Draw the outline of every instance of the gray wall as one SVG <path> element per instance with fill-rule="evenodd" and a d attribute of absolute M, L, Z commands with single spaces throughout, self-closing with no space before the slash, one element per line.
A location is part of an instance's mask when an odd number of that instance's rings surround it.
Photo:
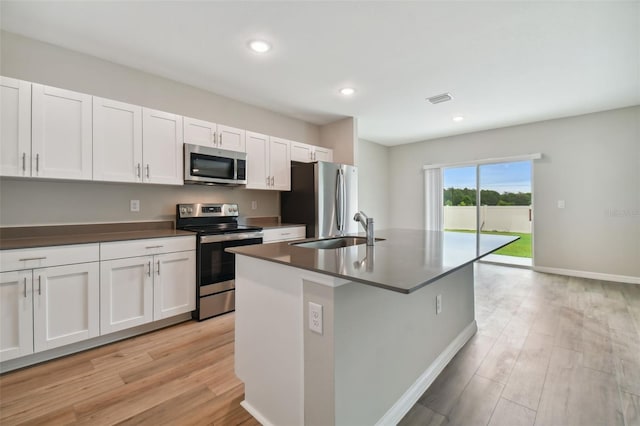
<path fill-rule="evenodd" d="M 0 75 L 36 82 L 158 109 L 321 146 L 319 126 L 227 98 L 183 84 L 90 56 L 10 33 L 0 32 Z M 35 224 L 70 223 L 166 219 L 174 217 L 175 203 L 180 202 L 213 201 L 238 202 L 243 216 L 279 215 L 279 194 L 274 191 L 255 191 L 214 187 L 178 187 L 136 184 L 110 184 L 90 182 L 66 182 L 10 179 L 4 178 L 0 182 L 0 226 Z M 129 213 L 129 199 L 141 199 L 141 212 Z M 251 210 L 251 200 L 258 201 L 258 209 Z"/>
<path fill-rule="evenodd" d="M 534 223 L 534 260 L 536 266 L 628 276 L 640 277 L 640 154 L 640 106 L 461 135 L 394 147 L 390 148 L 390 205 L 403 206 L 402 222 L 405 227 L 424 228 L 424 190 L 423 165 L 475 160 L 541 152 L 544 158 L 534 161 L 533 173 Z M 566 209 L 557 209 L 557 200 L 566 200 Z"/>
<path fill-rule="evenodd" d="M 390 227 L 389 216 L 389 147 L 384 146 L 367 140 L 360 139 L 359 141 L 357 161 L 356 164 L 358 168 L 358 188 L 359 208 L 369 216 L 374 218 L 374 229 L 385 229 Z"/>

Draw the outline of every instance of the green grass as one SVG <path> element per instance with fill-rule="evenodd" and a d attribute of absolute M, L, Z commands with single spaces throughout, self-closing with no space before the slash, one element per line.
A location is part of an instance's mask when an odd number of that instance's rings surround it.
<path fill-rule="evenodd" d="M 519 236 L 520 239 L 493 253 L 495 254 L 527 258 L 531 258 L 532 256 L 531 234 L 527 233 L 499 232 L 495 231 L 482 231 L 483 234 L 505 235 L 514 236 Z M 475 233 L 475 231 L 469 230 L 446 229 L 446 231 L 470 233 Z"/>

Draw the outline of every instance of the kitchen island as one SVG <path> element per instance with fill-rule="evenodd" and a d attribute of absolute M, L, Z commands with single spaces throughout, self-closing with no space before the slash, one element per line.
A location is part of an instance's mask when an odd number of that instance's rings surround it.
<path fill-rule="evenodd" d="M 248 246 L 228 249 L 236 254 L 236 374 L 245 384 L 245 399 L 242 404 L 257 420 L 266 425 L 364 425 L 397 423 L 418 399 L 457 352 L 476 331 L 474 313 L 473 262 L 514 241 L 517 237 L 414 230 L 391 229 L 376 232 L 376 238 L 383 238 L 372 247 L 363 244 L 333 249 L 315 249 L 288 243 Z"/>

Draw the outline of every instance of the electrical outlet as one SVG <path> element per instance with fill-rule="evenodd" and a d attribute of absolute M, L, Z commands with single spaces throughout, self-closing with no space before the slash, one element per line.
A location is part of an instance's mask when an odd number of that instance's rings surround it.
<path fill-rule="evenodd" d="M 140 200 L 130 200 L 130 211 L 133 212 L 139 212 L 140 210 Z"/>
<path fill-rule="evenodd" d="M 565 200 L 558 200 L 557 203 L 557 207 L 560 209 L 564 209 L 565 207 Z"/>
<path fill-rule="evenodd" d="M 256 210 L 257 208 L 257 201 L 251 201 L 251 208 L 252 210 Z"/>
<path fill-rule="evenodd" d="M 323 334 L 323 306 L 309 301 L 309 328 L 310 330 L 319 334 Z"/>
<path fill-rule="evenodd" d="M 436 298 L 436 314 L 440 314 L 442 311 L 442 296 L 440 293 Z"/>

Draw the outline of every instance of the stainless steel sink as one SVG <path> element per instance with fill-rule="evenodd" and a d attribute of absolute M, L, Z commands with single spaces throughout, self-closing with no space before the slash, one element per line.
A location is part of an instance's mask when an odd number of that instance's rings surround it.
<path fill-rule="evenodd" d="M 307 241 L 295 243 L 290 244 L 300 247 L 318 249 L 334 249 L 358 245 L 366 243 L 366 237 L 348 236 L 344 237 L 339 237 Z M 380 238 L 376 238 L 375 241 L 380 241 L 385 240 Z"/>

